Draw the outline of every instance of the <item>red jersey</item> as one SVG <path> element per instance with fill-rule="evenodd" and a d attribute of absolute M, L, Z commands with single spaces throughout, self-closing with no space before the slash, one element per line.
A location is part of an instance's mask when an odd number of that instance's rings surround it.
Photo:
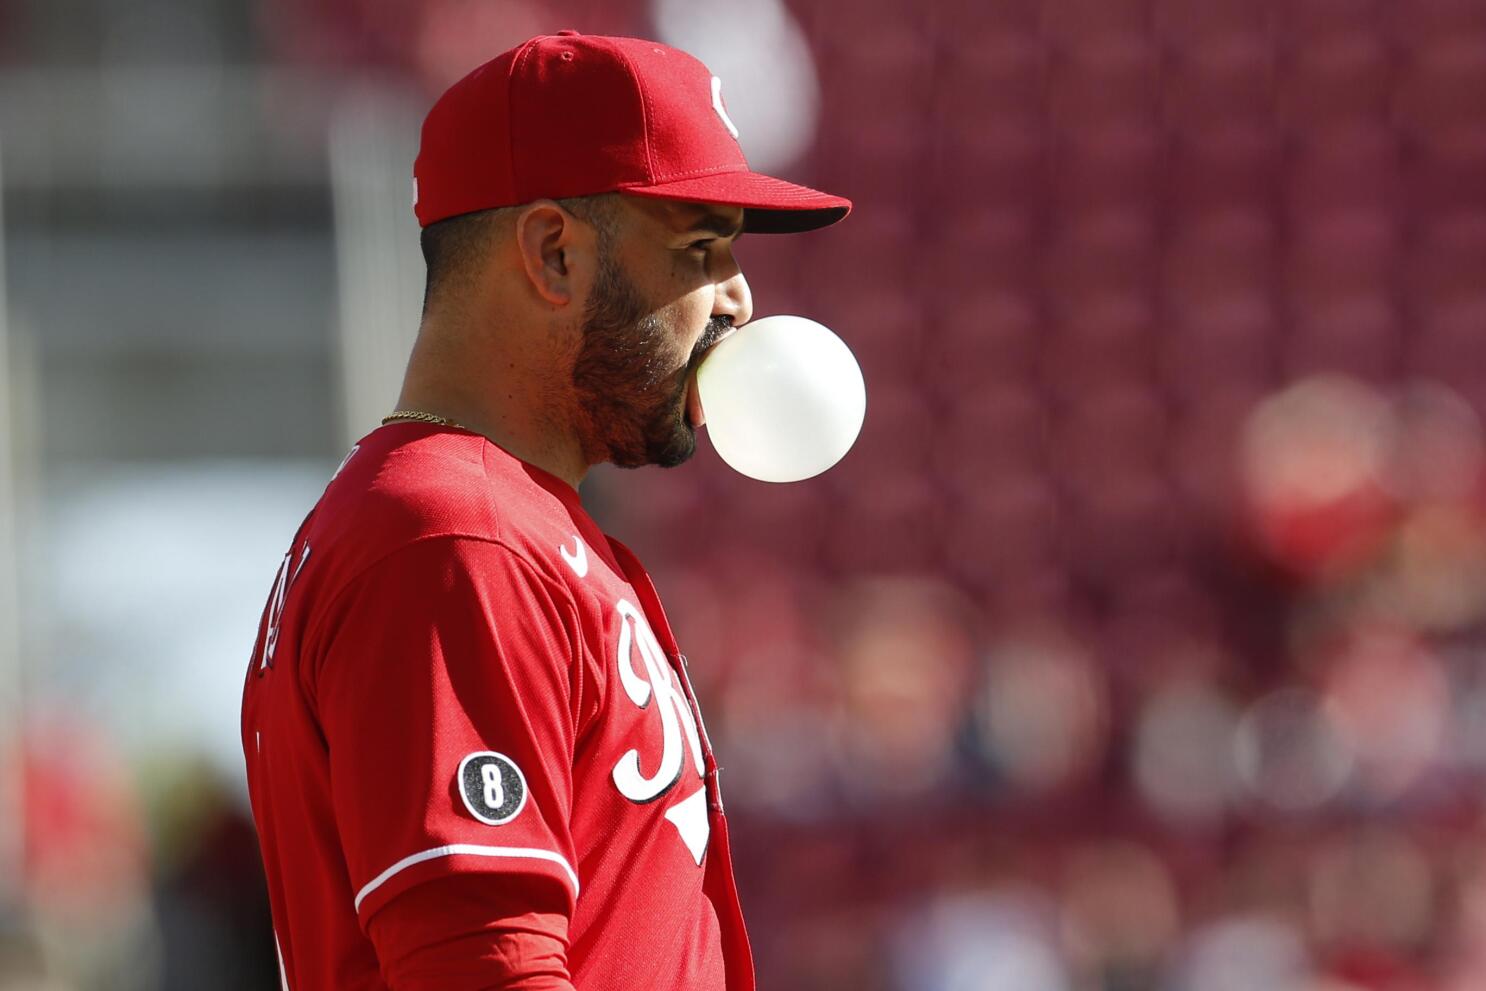
<path fill-rule="evenodd" d="M 561 888 L 568 914 L 568 971 L 581 991 L 752 991 L 753 970 L 733 881 L 715 765 L 676 644 L 649 578 L 630 550 L 600 532 L 569 485 L 470 432 L 402 422 L 376 430 L 354 447 L 294 539 L 269 598 L 246 679 L 242 728 L 253 812 L 258 828 L 285 980 L 290 991 L 387 989 L 367 928 L 373 916 L 412 888 L 453 875 L 480 877 L 507 894 Z"/>

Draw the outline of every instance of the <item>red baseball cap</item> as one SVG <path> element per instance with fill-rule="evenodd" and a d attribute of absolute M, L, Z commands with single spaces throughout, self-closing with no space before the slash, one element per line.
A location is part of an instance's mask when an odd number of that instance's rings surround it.
<path fill-rule="evenodd" d="M 788 233 L 820 228 L 841 220 L 852 208 L 849 200 L 751 171 L 721 97 L 721 83 L 702 62 L 680 50 L 647 40 L 562 33 L 535 37 L 485 63 L 451 86 L 432 107 L 423 124 L 420 150 L 414 166 L 415 212 L 421 226 L 473 211 L 520 204 L 543 198 L 563 198 L 617 191 L 630 195 L 744 207 L 746 231 L 763 233 Z"/>

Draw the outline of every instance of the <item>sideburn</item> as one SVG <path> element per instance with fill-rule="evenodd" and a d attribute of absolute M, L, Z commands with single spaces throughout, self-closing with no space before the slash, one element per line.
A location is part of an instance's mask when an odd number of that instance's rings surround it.
<path fill-rule="evenodd" d="M 682 402 L 684 385 L 667 389 L 670 372 L 657 358 L 666 352 L 667 330 L 616 261 L 610 245 L 601 241 L 597 280 L 585 311 L 582 340 L 573 368 L 572 381 L 585 421 L 584 451 L 590 461 L 608 461 L 621 467 L 659 466 L 672 468 L 691 458 L 696 446 L 694 431 L 685 423 Z"/>

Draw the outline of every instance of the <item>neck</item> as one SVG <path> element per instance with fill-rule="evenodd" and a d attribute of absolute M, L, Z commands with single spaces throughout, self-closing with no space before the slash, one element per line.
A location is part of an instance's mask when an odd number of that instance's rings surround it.
<path fill-rule="evenodd" d="M 474 360 L 467 354 L 448 354 L 435 344 L 439 335 L 429 333 L 426 324 L 416 342 L 396 408 L 434 414 L 481 434 L 518 459 L 547 471 L 577 489 L 590 466 L 566 408 L 552 398 L 566 393 L 552 384 L 552 371 L 520 360 L 518 354 L 493 355 L 484 360 Z M 484 369 L 501 368 L 503 377 L 494 380 L 484 377 Z"/>

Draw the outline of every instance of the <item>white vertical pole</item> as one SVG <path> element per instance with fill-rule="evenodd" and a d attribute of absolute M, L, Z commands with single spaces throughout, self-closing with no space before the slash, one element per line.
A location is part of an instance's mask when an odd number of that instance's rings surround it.
<path fill-rule="evenodd" d="M 329 164 L 333 199 L 339 298 L 335 359 L 341 398 L 341 432 L 345 446 L 374 428 L 395 403 L 420 318 L 424 269 L 418 245 L 418 227 L 412 211 L 412 171 L 420 118 L 411 101 L 397 93 L 373 93 L 346 104 L 337 113 L 330 130 Z"/>
<path fill-rule="evenodd" d="M 19 550 L 17 538 L 17 421 L 18 407 L 6 284 L 4 201 L 4 176 L 0 172 L 0 904 L 17 904 L 21 896 L 20 883 L 24 837 L 24 796 L 20 777 L 21 739 L 24 687 L 19 597 Z"/>

